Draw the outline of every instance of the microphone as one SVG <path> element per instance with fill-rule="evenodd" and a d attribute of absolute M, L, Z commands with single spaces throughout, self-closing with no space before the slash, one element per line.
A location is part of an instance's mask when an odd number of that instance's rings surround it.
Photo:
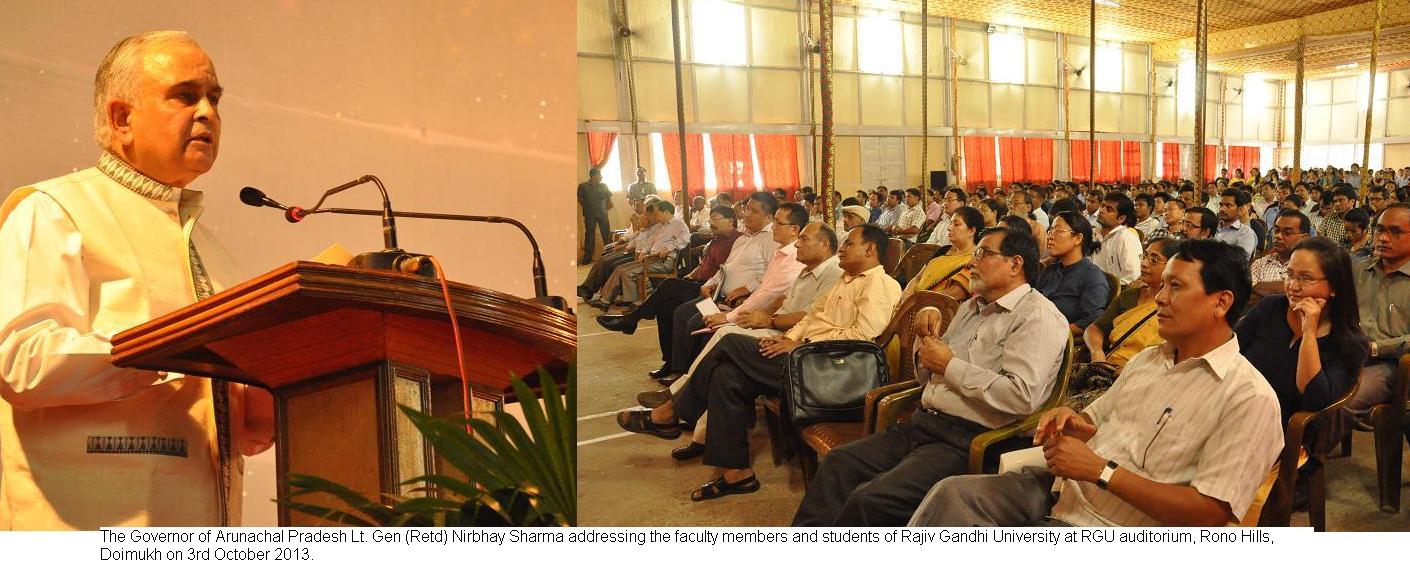
<path fill-rule="evenodd" d="M 290 209 L 278 202 L 271 199 L 261 190 L 251 187 L 245 187 L 240 190 L 240 199 L 245 204 L 256 207 L 271 207 L 283 210 Z"/>

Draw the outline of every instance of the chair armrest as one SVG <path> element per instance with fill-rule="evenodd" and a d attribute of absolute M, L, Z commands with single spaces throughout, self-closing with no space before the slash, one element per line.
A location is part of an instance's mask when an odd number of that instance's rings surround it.
<path fill-rule="evenodd" d="M 876 394 L 875 399 L 869 394 L 864 412 L 864 429 L 868 435 L 884 429 L 910 413 L 920 405 L 923 388 L 918 381 L 913 380 L 879 388 L 870 393 Z"/>
<path fill-rule="evenodd" d="M 971 442 L 969 454 L 968 473 L 975 474 L 983 473 L 984 458 L 989 448 L 1001 441 L 1012 438 L 1036 429 L 1040 414 L 1034 414 L 1018 421 L 980 434 Z"/>

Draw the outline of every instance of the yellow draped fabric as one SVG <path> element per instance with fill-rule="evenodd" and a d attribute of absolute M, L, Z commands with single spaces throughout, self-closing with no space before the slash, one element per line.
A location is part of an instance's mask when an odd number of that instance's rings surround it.
<path fill-rule="evenodd" d="M 1136 327 L 1136 330 L 1121 343 L 1120 347 L 1107 353 L 1107 362 L 1122 368 L 1129 359 L 1147 347 L 1164 343 L 1158 332 L 1158 320 L 1152 317 L 1137 328 L 1137 323 L 1157 309 L 1154 300 L 1146 303 L 1140 304 L 1118 316 L 1113 323 L 1113 328 L 1107 338 L 1107 342 L 1113 342 Z"/>

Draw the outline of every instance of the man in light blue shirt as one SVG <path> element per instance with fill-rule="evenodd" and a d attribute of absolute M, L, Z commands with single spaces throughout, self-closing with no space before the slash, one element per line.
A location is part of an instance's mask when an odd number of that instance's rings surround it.
<path fill-rule="evenodd" d="M 1235 245 L 1243 249 L 1250 260 L 1257 246 L 1257 235 L 1251 228 L 1241 222 L 1242 212 L 1248 209 L 1250 201 L 1249 195 L 1241 189 L 1230 188 L 1221 193 L 1218 213 L 1220 224 L 1214 238 L 1218 241 Z"/>

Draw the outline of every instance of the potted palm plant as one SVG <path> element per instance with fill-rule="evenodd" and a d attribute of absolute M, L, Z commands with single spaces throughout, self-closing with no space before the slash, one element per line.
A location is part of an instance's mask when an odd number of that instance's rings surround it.
<path fill-rule="evenodd" d="M 543 405 L 533 399 L 535 393 L 516 376 L 512 386 L 522 406 L 524 422 L 500 410 L 491 414 L 493 422 L 477 419 L 454 421 L 441 420 L 402 405 L 398 407 L 429 443 L 434 452 L 461 475 L 433 474 L 409 479 L 408 484 L 425 484 L 407 496 L 388 494 L 375 501 L 345 486 L 313 476 L 289 474 L 289 498 L 278 502 L 289 509 L 348 526 L 437 527 L 567 526 L 576 525 L 576 465 L 575 426 L 576 370 L 570 365 L 564 394 L 544 369 L 539 371 Z M 314 494 L 331 495 L 346 507 L 339 509 L 300 500 Z"/>

